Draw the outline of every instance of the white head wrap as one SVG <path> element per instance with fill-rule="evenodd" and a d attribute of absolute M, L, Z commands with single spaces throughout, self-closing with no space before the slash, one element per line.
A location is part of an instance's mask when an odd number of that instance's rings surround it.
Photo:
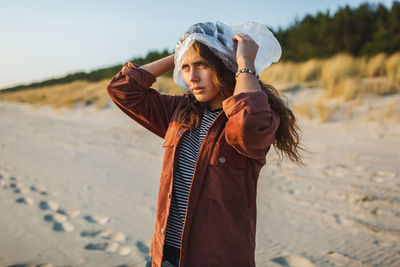
<path fill-rule="evenodd" d="M 236 53 L 232 39 L 237 33 L 246 33 L 256 42 L 259 47 L 255 60 L 255 64 L 256 72 L 260 73 L 274 62 L 278 61 L 282 52 L 280 44 L 269 29 L 265 25 L 253 22 L 249 22 L 242 24 L 230 26 L 221 22 L 213 22 L 199 23 L 192 26 L 183 34 L 178 41 L 175 50 L 175 66 L 173 74 L 174 80 L 177 85 L 189 90 L 185 82 L 181 71 L 184 55 L 194 42 L 198 41 L 207 46 L 215 55 L 221 59 L 227 68 L 234 72 L 237 72 Z"/>

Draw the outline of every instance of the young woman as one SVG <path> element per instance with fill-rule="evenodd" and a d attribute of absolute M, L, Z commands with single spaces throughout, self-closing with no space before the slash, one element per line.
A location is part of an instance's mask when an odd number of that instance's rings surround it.
<path fill-rule="evenodd" d="M 110 97 L 123 112 L 155 134 L 164 139 L 164 155 L 157 203 L 155 228 L 149 254 L 152 258 L 152 266 L 194 267 L 199 266 L 255 266 L 256 204 L 257 180 L 261 169 L 266 163 L 266 156 L 272 144 L 283 155 L 300 164 L 301 160 L 298 152 L 299 144 L 299 130 L 292 112 L 283 102 L 274 88 L 259 81 L 255 68 L 258 45 L 249 35 L 241 33 L 234 35 L 232 39 L 235 45 L 234 55 L 231 55 L 235 62 L 213 50 L 198 34 L 217 39 L 223 46 L 226 41 L 220 40 L 216 32 L 224 32 L 221 28 L 215 27 L 216 31 L 211 31 L 202 24 L 195 24 L 195 31 L 190 31 L 184 35 L 179 43 L 194 36 L 193 41 L 187 44 L 185 50 L 176 50 L 175 54 L 143 66 L 139 66 L 128 62 L 106 87 Z M 176 81 L 180 77 L 190 90 L 187 94 L 174 96 L 161 94 L 149 86 L 155 82 L 156 77 L 174 68 Z M 236 67 L 237 73 L 231 69 Z"/>

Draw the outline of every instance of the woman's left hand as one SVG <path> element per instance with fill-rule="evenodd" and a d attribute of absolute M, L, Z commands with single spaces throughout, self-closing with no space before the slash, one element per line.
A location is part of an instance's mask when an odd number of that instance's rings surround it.
<path fill-rule="evenodd" d="M 236 51 L 236 58 L 239 69 L 244 68 L 248 68 L 254 70 L 254 63 L 256 55 L 258 50 L 258 46 L 256 42 L 247 34 L 241 33 L 235 35 L 232 39 L 237 46 Z"/>

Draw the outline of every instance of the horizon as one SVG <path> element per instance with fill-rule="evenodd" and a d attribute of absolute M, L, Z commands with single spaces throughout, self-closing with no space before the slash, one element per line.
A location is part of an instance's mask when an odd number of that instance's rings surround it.
<path fill-rule="evenodd" d="M 25 1 L 6 3 L 0 11 L 0 22 L 4 26 L 1 31 L 0 70 L 2 74 L 0 80 L 0 90 L 15 86 L 57 78 L 78 72 L 87 72 L 123 63 L 135 57 L 145 56 L 149 51 L 172 50 L 178 37 L 190 26 L 198 22 L 219 20 L 229 24 L 237 24 L 252 20 L 265 24 L 271 29 L 286 28 L 306 16 L 328 11 L 333 14 L 337 9 L 349 5 L 352 9 L 363 3 L 378 4 L 382 3 L 389 9 L 394 1 L 354 1 L 344 0 L 324 1 L 310 0 L 306 2 L 286 1 L 278 2 L 257 0 L 248 5 L 240 6 L 241 2 L 235 3 L 224 1 L 215 2 L 203 1 L 201 6 L 194 7 L 183 1 L 175 1 L 173 6 L 167 2 L 158 1 L 148 4 L 135 1 L 124 3 L 123 8 L 110 1 L 97 1 L 58 3 L 47 0 L 33 2 Z M 289 4 L 291 10 L 286 10 Z M 187 12 L 191 8 L 193 12 Z"/>

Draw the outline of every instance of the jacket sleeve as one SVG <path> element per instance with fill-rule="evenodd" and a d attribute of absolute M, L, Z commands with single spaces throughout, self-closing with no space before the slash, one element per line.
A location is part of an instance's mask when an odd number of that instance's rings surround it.
<path fill-rule="evenodd" d="M 280 118 L 278 114 L 272 111 L 268 102 L 268 97 L 266 93 L 262 91 L 257 91 L 253 92 L 245 92 L 229 97 L 223 101 L 223 109 L 228 119 L 226 126 L 226 141 L 240 153 L 248 157 L 260 160 L 265 159 L 271 145 L 275 140 L 275 134 L 280 122 Z"/>
<path fill-rule="evenodd" d="M 142 69 L 137 65 L 130 62 L 126 62 L 120 72 L 114 76 L 112 80 L 108 84 L 106 88 L 113 102 L 125 113 L 130 117 L 149 130 L 162 138 L 163 139 L 168 128 L 171 117 L 177 106 L 184 97 L 181 95 L 177 96 L 161 94 L 155 89 L 149 88 L 157 79 L 150 73 Z"/>

